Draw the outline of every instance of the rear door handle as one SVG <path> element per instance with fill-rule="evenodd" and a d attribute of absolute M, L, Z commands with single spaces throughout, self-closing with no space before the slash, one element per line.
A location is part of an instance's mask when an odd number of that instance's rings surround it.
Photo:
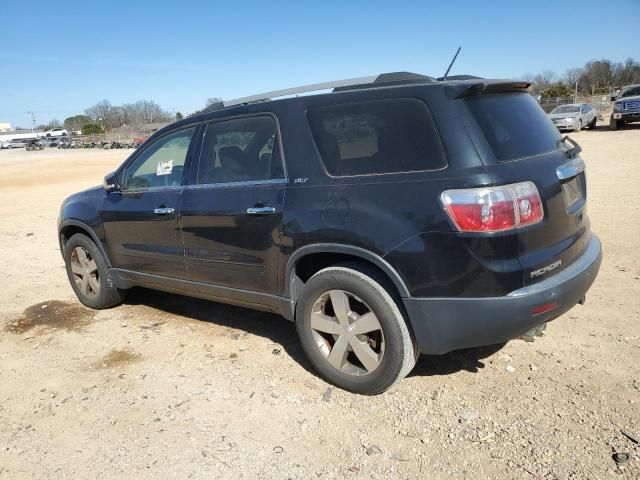
<path fill-rule="evenodd" d="M 252 215 L 266 215 L 275 214 L 277 210 L 273 207 L 251 207 L 246 210 L 247 214 Z"/>
<path fill-rule="evenodd" d="M 159 207 L 154 209 L 154 214 L 159 215 L 167 215 L 172 214 L 175 212 L 174 208 L 168 207 Z"/>

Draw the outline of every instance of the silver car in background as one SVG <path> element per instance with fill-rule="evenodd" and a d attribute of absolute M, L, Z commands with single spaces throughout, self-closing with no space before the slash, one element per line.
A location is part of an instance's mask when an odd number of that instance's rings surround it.
<path fill-rule="evenodd" d="M 596 128 L 597 118 L 597 112 L 591 105 L 583 103 L 581 104 L 572 104 L 562 105 L 555 108 L 548 115 L 556 127 L 560 130 L 568 130 L 579 131 L 585 127 L 592 129 Z"/>
<path fill-rule="evenodd" d="M 26 147 L 27 142 L 24 140 L 19 139 L 21 140 L 11 140 L 0 143 L 0 148 L 3 149 L 7 149 L 22 148 Z"/>

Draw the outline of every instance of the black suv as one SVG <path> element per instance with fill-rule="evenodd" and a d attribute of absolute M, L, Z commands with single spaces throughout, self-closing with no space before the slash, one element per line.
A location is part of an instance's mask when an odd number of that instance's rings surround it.
<path fill-rule="evenodd" d="M 315 85 L 226 102 L 159 130 L 133 153 L 118 170 L 106 177 L 104 184 L 65 199 L 59 217 L 59 237 L 70 283 L 82 303 L 95 309 L 121 303 L 128 288 L 141 286 L 279 313 L 296 324 L 301 344 L 312 364 L 326 380 L 348 390 L 366 394 L 381 393 L 410 372 L 420 352 L 437 355 L 456 349 L 504 342 L 530 332 L 582 302 L 600 267 L 601 247 L 587 217 L 585 173 L 578 146 L 561 136 L 530 94 L 528 83 L 467 77 L 439 79 L 413 74 L 384 74 L 377 77 Z M 330 93 L 291 97 L 294 93 L 335 86 Z"/>

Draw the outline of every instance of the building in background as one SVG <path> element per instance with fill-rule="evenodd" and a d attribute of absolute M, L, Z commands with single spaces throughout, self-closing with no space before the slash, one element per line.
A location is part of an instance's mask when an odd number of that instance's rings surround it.
<path fill-rule="evenodd" d="M 13 129 L 10 123 L 8 123 L 0 122 L 0 132 L 9 132 L 13 130 Z"/>

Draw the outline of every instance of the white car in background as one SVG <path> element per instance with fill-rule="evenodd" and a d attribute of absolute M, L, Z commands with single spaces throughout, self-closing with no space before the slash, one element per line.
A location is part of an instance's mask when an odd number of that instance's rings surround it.
<path fill-rule="evenodd" d="M 68 136 L 68 132 L 65 128 L 60 127 L 56 128 L 55 128 L 45 131 L 42 135 L 46 137 L 67 136 Z"/>
<path fill-rule="evenodd" d="M 562 105 L 555 108 L 548 115 L 556 127 L 560 130 L 568 130 L 579 131 L 583 128 L 595 129 L 597 121 L 597 112 L 591 105 L 583 103 L 581 104 L 572 104 Z"/>

